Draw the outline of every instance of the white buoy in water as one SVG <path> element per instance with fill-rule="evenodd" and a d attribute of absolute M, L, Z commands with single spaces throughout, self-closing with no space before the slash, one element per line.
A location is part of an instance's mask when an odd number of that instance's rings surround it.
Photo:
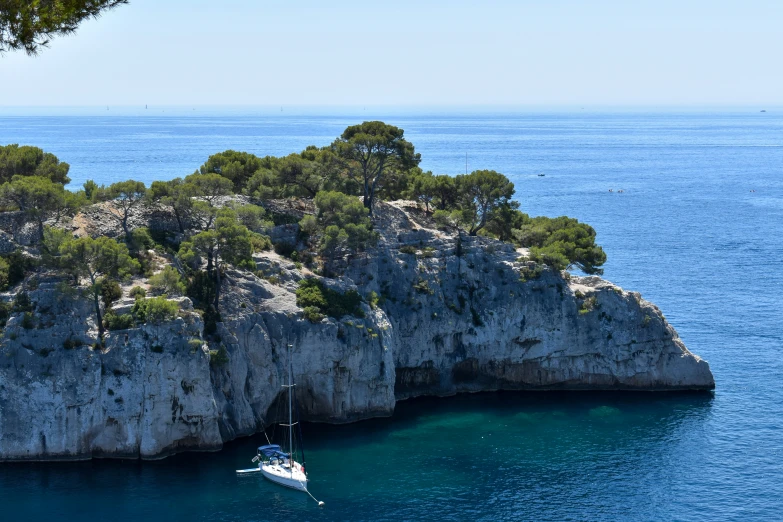
<path fill-rule="evenodd" d="M 318 503 L 319 507 L 320 507 L 324 506 L 324 502 L 323 501 L 319 501 Z"/>

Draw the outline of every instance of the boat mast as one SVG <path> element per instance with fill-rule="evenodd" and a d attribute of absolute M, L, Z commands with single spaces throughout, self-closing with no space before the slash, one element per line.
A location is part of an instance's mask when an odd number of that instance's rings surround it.
<path fill-rule="evenodd" d="M 292 438 L 293 430 L 292 407 L 292 396 L 293 392 L 292 373 L 291 348 L 291 344 L 288 345 L 289 359 L 288 377 L 289 389 L 288 405 L 289 413 L 289 451 L 290 455 L 289 464 L 289 471 L 292 477 L 293 473 L 293 466 L 294 458 Z"/>

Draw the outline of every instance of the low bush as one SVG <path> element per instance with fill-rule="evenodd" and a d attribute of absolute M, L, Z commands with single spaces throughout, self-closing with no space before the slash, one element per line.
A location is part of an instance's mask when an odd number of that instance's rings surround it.
<path fill-rule="evenodd" d="M 299 286 L 296 292 L 297 298 L 297 305 L 303 308 L 314 307 L 318 312 L 331 317 L 340 318 L 346 315 L 353 315 L 359 317 L 364 317 L 360 307 L 362 300 L 361 296 L 354 290 L 343 293 L 327 288 L 323 283 L 313 278 L 308 278 L 300 281 Z"/>
<path fill-rule="evenodd" d="M 120 299 L 122 296 L 122 291 L 120 286 L 116 281 L 109 279 L 104 279 L 100 281 L 100 289 L 101 299 L 106 309 L 110 309 L 113 303 Z"/>
<path fill-rule="evenodd" d="M 597 300 L 595 295 L 587 297 L 582 301 L 578 310 L 579 314 L 582 315 L 586 314 L 595 309 L 597 305 L 595 300 Z"/>
<path fill-rule="evenodd" d="M 374 291 L 371 291 L 368 298 L 368 302 L 370 306 L 372 309 L 376 309 L 379 305 L 381 297 Z"/>
<path fill-rule="evenodd" d="M 433 294 L 434 292 L 429 286 L 428 281 L 424 279 L 420 278 L 417 283 L 414 284 L 413 287 L 418 293 L 425 294 Z"/>
<path fill-rule="evenodd" d="M 317 323 L 321 321 L 325 316 L 321 313 L 319 308 L 315 306 L 307 306 L 303 308 L 303 317 L 313 323 Z"/>
<path fill-rule="evenodd" d="M 104 316 L 104 325 L 109 331 L 124 330 L 134 327 L 134 317 L 130 314 L 122 314 L 120 315 L 110 312 Z"/>
<path fill-rule="evenodd" d="M 186 295 L 194 302 L 194 306 L 202 310 L 207 311 L 215 299 L 215 282 L 206 271 L 201 270 L 194 273 L 190 279 L 186 287 Z"/>
<path fill-rule="evenodd" d="M 474 326 L 479 327 L 484 326 L 484 323 L 479 313 L 472 307 L 470 309 L 472 317 L 472 321 Z"/>
<path fill-rule="evenodd" d="M 14 312 L 32 312 L 34 308 L 33 304 L 31 301 L 27 292 L 22 291 L 22 292 L 17 293 L 14 300 L 13 309 Z"/>
<path fill-rule="evenodd" d="M 520 282 L 524 283 L 525 282 L 538 279 L 541 275 L 543 271 L 543 267 L 537 265 L 533 268 L 525 266 L 520 269 Z"/>
<path fill-rule="evenodd" d="M 157 245 L 153 238 L 149 229 L 144 227 L 140 227 L 133 230 L 131 234 L 131 242 L 130 246 L 132 251 L 136 252 L 145 251 L 153 248 Z"/>
<path fill-rule="evenodd" d="M 134 286 L 129 292 L 129 296 L 135 299 L 138 299 L 146 297 L 146 290 L 140 286 Z"/>
<path fill-rule="evenodd" d="M 432 247 L 428 246 L 423 248 L 422 251 L 421 257 L 424 258 L 430 258 L 434 257 L 435 253 L 435 249 Z"/>
<path fill-rule="evenodd" d="M 218 367 L 223 366 L 228 363 L 229 359 L 227 351 L 223 345 L 217 350 L 209 350 L 210 360 L 210 365 L 214 367 Z"/>
<path fill-rule="evenodd" d="M 204 343 L 201 339 L 197 339 L 193 338 L 195 339 L 189 339 L 188 341 L 188 345 L 190 352 L 190 353 L 194 354 L 201 349 Z"/>
<path fill-rule="evenodd" d="M 160 294 L 164 294 L 172 296 L 180 296 L 185 294 L 186 290 L 186 286 L 176 268 L 167 265 L 162 271 L 150 277 L 149 282 L 151 290 L 156 293 Z"/>
<path fill-rule="evenodd" d="M 5 290 L 16 285 L 24 279 L 27 273 L 33 270 L 37 264 L 36 260 L 26 255 L 21 251 L 18 250 L 10 254 L 3 256 L 0 260 L 0 290 Z"/>
<path fill-rule="evenodd" d="M 63 341 L 63 348 L 68 350 L 83 346 L 83 341 L 78 338 L 69 337 L 69 338 Z"/>
<path fill-rule="evenodd" d="M 415 255 L 417 251 L 418 250 L 414 247 L 410 245 L 405 245 L 399 249 L 399 252 L 403 254 Z"/>
<path fill-rule="evenodd" d="M 145 323 L 158 324 L 175 319 L 179 310 L 178 303 L 168 300 L 164 297 L 157 297 L 153 298 L 138 299 L 132 309 L 133 318 L 140 323 Z"/>
<path fill-rule="evenodd" d="M 251 244 L 254 252 L 269 251 L 272 247 L 272 243 L 269 237 L 265 235 L 257 233 L 252 233 L 250 237 Z"/>
<path fill-rule="evenodd" d="M 274 245 L 274 251 L 279 255 L 290 258 L 295 251 L 295 245 L 287 242 L 279 242 Z"/>
<path fill-rule="evenodd" d="M 204 324 L 204 335 L 212 335 L 216 333 L 217 329 L 217 323 L 222 322 L 221 314 L 216 310 L 214 306 L 209 306 L 204 312 L 203 316 Z"/>
<path fill-rule="evenodd" d="M 35 328 L 36 322 L 34 314 L 31 312 L 24 312 L 21 324 L 22 327 L 27 330 Z"/>
<path fill-rule="evenodd" d="M 7 321 L 12 311 L 13 307 L 11 303 L 7 303 L 3 301 L 0 301 L 0 328 L 4 328 Z"/>

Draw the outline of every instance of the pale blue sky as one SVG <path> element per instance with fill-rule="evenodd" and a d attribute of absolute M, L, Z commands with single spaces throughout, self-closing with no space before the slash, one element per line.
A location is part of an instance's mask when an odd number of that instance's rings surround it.
<path fill-rule="evenodd" d="M 582 105 L 783 105 L 783 69 L 779 66 L 783 43 L 783 1 L 559 0 L 412 1 L 378 2 L 370 1 L 133 0 L 129 4 L 83 25 L 75 36 L 57 39 L 37 58 L 14 52 L 0 57 L 0 106 L 127 105 Z"/>

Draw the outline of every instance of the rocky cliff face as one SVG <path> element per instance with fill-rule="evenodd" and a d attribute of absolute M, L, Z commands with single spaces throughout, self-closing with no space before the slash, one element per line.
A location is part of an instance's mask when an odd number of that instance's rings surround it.
<path fill-rule="evenodd" d="M 597 277 L 568 277 L 518 261 L 519 251 L 491 239 L 446 233 L 431 228 L 426 219 L 392 205 L 382 205 L 375 216 L 382 240 L 372 252 L 344 261 L 341 278 L 323 281 L 339 291 L 355 289 L 366 298 L 363 317 L 326 318 L 315 324 L 303 318 L 294 296 L 298 281 L 309 274 L 272 252 L 256 256 L 259 274 L 228 269 L 224 283 L 219 335 L 228 361 L 210 361 L 209 349 L 221 348 L 201 342 L 202 320 L 185 297 L 176 321 L 108 333 L 105 348 L 90 346 L 98 336 L 88 300 L 68 292 L 55 279 L 43 279 L 31 297 L 36 306 L 34 325 L 18 314 L 8 321 L 0 346 L 0 460 L 77 459 L 97 456 L 159 458 L 176 451 L 217 449 L 229 439 L 258 432 L 266 423 L 274 422 L 290 343 L 300 408 L 304 419 L 342 423 L 392 413 L 396 401 L 416 396 L 503 389 L 623 389 L 656 390 L 712 389 L 715 384 L 707 363 L 688 351 L 656 306 Z M 380 297 L 372 307 L 371 291 Z"/>

